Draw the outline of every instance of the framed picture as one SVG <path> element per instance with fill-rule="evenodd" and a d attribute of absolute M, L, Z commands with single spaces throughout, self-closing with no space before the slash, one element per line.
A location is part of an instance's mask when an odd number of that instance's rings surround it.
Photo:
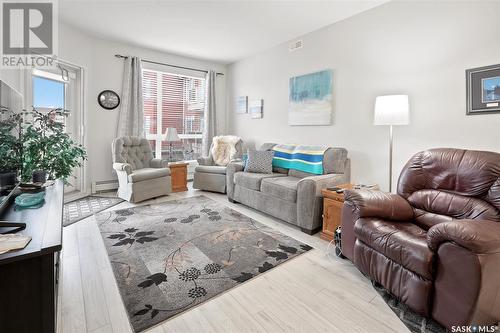
<path fill-rule="evenodd" d="M 471 69 L 466 70 L 467 100 L 467 114 L 470 115 L 477 114 L 500 113 L 500 65 L 489 66 Z"/>
<path fill-rule="evenodd" d="M 246 114 L 248 109 L 248 96 L 239 96 L 237 99 L 236 113 L 239 114 Z"/>
<path fill-rule="evenodd" d="M 263 100 L 261 99 L 257 100 L 255 100 L 250 103 L 249 108 L 250 117 L 253 119 L 258 119 L 263 118 Z"/>
<path fill-rule="evenodd" d="M 289 101 L 288 124 L 291 126 L 305 125 L 312 126 L 331 125 L 333 82 L 333 74 L 332 70 L 325 70 L 317 72 L 290 78 L 289 87 Z"/>

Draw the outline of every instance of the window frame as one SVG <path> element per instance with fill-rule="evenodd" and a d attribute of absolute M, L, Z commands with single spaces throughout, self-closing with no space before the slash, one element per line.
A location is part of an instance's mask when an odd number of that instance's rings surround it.
<path fill-rule="evenodd" d="M 161 158 L 162 154 L 162 143 L 165 136 L 164 132 L 167 130 L 163 128 L 163 113 L 161 109 L 162 107 L 163 85 L 163 74 L 199 80 L 203 80 L 203 77 L 177 73 L 176 72 L 160 70 L 155 68 L 147 67 L 142 69 L 142 77 L 144 77 L 144 71 L 156 73 L 156 87 L 157 91 L 156 98 L 156 134 L 145 133 L 146 140 L 155 141 L 155 157 Z M 179 133 L 178 135 L 181 140 L 188 139 L 198 139 L 202 140 L 204 127 L 201 133 L 197 134 L 183 134 Z M 197 162 L 196 158 L 191 160 L 184 160 L 185 162 L 192 163 Z M 202 102 L 206 104 L 206 99 Z M 183 119 L 183 123 L 185 123 L 186 119 Z M 142 88 L 144 92 L 144 86 Z"/>

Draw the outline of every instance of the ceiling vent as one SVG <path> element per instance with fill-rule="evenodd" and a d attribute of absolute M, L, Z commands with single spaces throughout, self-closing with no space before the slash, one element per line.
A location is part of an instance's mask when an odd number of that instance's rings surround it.
<path fill-rule="evenodd" d="M 303 40 L 301 39 L 294 41 L 289 44 L 289 51 L 292 52 L 302 48 L 303 46 Z"/>

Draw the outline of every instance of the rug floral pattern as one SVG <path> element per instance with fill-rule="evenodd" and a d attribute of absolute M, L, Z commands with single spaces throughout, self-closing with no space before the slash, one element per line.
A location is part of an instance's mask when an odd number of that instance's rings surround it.
<path fill-rule="evenodd" d="M 259 223 L 246 216 L 204 196 L 199 196 L 185 199 L 169 201 L 161 204 L 142 206 L 97 214 L 96 217 L 131 324 L 136 332 L 142 331 L 181 312 L 199 304 L 284 262 L 313 248 Z"/>

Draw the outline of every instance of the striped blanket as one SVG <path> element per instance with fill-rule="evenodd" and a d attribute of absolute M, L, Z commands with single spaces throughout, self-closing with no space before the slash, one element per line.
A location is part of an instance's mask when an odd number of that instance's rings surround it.
<path fill-rule="evenodd" d="M 280 144 L 273 147 L 274 155 L 272 164 L 273 166 L 287 169 L 293 169 L 315 174 L 323 174 L 323 156 L 328 147 L 291 144 Z"/>

